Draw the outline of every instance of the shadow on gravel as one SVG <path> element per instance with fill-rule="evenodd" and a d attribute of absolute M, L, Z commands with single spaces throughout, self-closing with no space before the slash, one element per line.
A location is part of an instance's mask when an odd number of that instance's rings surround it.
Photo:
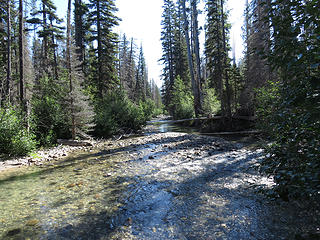
<path fill-rule="evenodd" d="M 314 219 L 310 216 L 300 216 L 294 203 L 271 202 L 263 196 L 257 193 L 247 180 L 253 181 L 260 176 L 251 168 L 252 160 L 257 156 L 254 152 L 246 153 L 240 158 L 229 156 L 217 156 L 240 149 L 233 144 L 228 145 L 221 139 L 188 135 L 179 135 L 173 137 L 153 138 L 140 144 L 130 144 L 126 146 L 102 150 L 94 154 L 84 154 L 74 158 L 69 158 L 52 167 L 39 170 L 36 174 L 43 175 L 59 169 L 70 167 L 76 167 L 81 161 L 89 161 L 93 164 L 99 164 L 101 159 L 105 159 L 114 154 L 129 153 L 153 149 L 160 145 L 160 150 L 146 154 L 161 157 L 182 150 L 196 150 L 202 154 L 200 158 L 208 158 L 213 159 L 204 165 L 204 171 L 186 178 L 182 181 L 157 179 L 152 173 L 141 176 L 137 173 L 134 177 L 119 176 L 113 187 L 116 188 L 118 183 L 126 182 L 130 183 L 124 192 L 120 191 L 115 194 L 117 202 L 121 202 L 121 206 L 116 208 L 112 211 L 91 211 L 90 209 L 80 216 L 80 223 L 74 225 L 68 224 L 49 230 L 45 239 L 140 239 L 157 240 L 174 239 L 193 240 L 224 239 L 237 240 L 242 239 L 249 240 L 295 239 L 302 232 L 315 231 L 314 226 L 320 226 L 320 218 Z M 113 204 L 107 195 L 102 194 L 101 198 L 105 200 L 106 205 Z M 10 178 L 0 181 L 0 185 L 15 179 Z M 132 163 L 141 161 L 145 158 L 130 159 Z M 18 177 L 27 178 L 28 174 Z M 65 204 L 57 202 L 54 204 Z"/>
<path fill-rule="evenodd" d="M 311 231 L 316 223 L 307 217 L 303 219 L 298 219 L 293 205 L 267 201 L 267 199 L 256 192 L 245 179 L 245 174 L 255 176 L 255 171 L 248 170 L 255 154 L 251 153 L 240 159 L 226 159 L 218 163 L 213 162 L 206 165 L 206 170 L 200 174 L 181 182 L 172 180 L 162 181 L 152 178 L 152 175 L 140 179 L 138 175 L 131 178 L 125 177 L 121 181 L 136 182 L 131 184 L 122 197 L 123 206 L 111 214 L 88 212 L 82 216 L 81 223 L 75 226 L 67 226 L 56 230 L 54 235 L 51 239 L 106 239 L 148 239 L 152 240 L 163 239 L 228 239 L 232 240 L 245 239 L 296 239 L 297 233 Z M 134 148 L 142 147 L 151 144 L 177 142 L 189 139 L 183 136 L 150 141 L 142 145 L 135 145 Z M 126 151 L 132 146 L 116 149 L 117 152 Z M 187 146 L 183 143 L 178 143 L 182 148 Z M 191 146 L 196 147 L 196 143 Z"/>

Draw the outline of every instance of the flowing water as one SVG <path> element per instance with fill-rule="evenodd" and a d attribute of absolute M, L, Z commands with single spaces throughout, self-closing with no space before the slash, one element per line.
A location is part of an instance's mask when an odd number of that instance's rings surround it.
<path fill-rule="evenodd" d="M 253 152 L 219 139 L 175 132 L 197 133 L 197 129 L 185 129 L 172 125 L 168 120 L 148 125 L 144 136 L 109 142 L 99 149 L 80 153 L 64 159 L 45 163 L 41 166 L 15 168 L 0 173 L 0 239 L 16 240 L 51 239 L 157 239 L 161 240 L 169 239 L 288 239 L 307 225 L 312 229 L 319 224 L 319 214 L 313 219 L 314 214 L 306 218 L 295 218 L 297 214 L 293 206 L 265 203 L 265 198 L 257 194 L 250 186 L 254 184 L 267 185 L 271 182 L 266 178 L 262 178 L 251 168 L 261 157 L 261 151 Z"/>
<path fill-rule="evenodd" d="M 61 162 L 56 162 L 45 165 L 41 167 L 33 167 L 16 169 L 0 174 L 0 236 L 4 239 L 54 239 L 69 238 L 77 236 L 85 239 L 97 235 L 107 234 L 108 229 L 113 226 L 102 226 L 106 221 L 115 216 L 121 204 L 120 200 L 122 191 L 130 184 L 117 177 L 118 163 L 122 157 L 113 156 L 111 157 L 100 152 L 95 153 L 83 153 L 66 159 Z M 90 233 L 90 222 L 95 223 L 95 231 Z M 96 220 L 102 222 L 101 227 Z"/>

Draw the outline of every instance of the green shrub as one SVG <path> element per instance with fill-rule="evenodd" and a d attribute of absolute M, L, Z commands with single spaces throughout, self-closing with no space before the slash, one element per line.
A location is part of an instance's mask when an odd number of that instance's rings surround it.
<path fill-rule="evenodd" d="M 295 198 L 303 196 L 310 196 L 317 195 L 320 190 L 320 122 L 319 118 L 320 114 L 320 109 L 316 107 L 319 102 L 318 90 L 313 88 L 311 83 L 312 79 L 305 78 L 300 81 L 292 81 L 286 84 L 272 83 L 266 88 L 260 90 L 258 96 L 259 103 L 258 116 L 260 120 L 259 127 L 267 133 L 273 142 L 266 149 L 266 158 L 262 161 L 261 170 L 273 177 L 277 184 L 274 189 L 274 194 L 288 198 Z"/>
<path fill-rule="evenodd" d="M 10 106 L 6 108 L 0 108 L 0 153 L 11 155 L 25 155 L 29 153 L 36 148 L 37 143 L 35 140 L 35 136 L 26 129 L 22 114 L 19 109 L 14 107 Z"/>
<path fill-rule="evenodd" d="M 171 108 L 172 114 L 174 119 L 185 119 L 194 117 L 194 113 L 193 98 L 190 89 L 187 88 L 184 84 L 180 77 L 178 76 L 175 81 L 173 89 L 174 89 L 171 103 L 169 105 L 170 110 Z"/>
<path fill-rule="evenodd" d="M 162 108 L 155 108 L 153 112 L 152 117 L 156 117 L 162 114 L 164 114 L 164 112 Z"/>
<path fill-rule="evenodd" d="M 35 134 L 37 139 L 40 143 L 40 145 L 45 146 L 50 146 L 56 143 L 57 139 L 62 138 L 71 138 L 70 129 L 70 124 L 69 117 L 66 112 L 65 107 L 52 97 L 46 96 L 41 99 L 34 98 L 32 102 L 33 108 L 33 116 L 35 127 Z"/>
<path fill-rule="evenodd" d="M 212 88 L 207 88 L 205 91 L 204 101 L 203 105 L 203 109 L 204 113 L 209 114 L 217 114 L 221 107 L 221 105 L 215 93 L 215 90 Z"/>
<path fill-rule="evenodd" d="M 149 101 L 145 102 L 140 101 L 139 105 L 134 104 L 129 100 L 124 92 L 118 91 L 119 92 L 110 93 L 101 100 L 96 103 L 96 111 L 95 122 L 96 124 L 94 134 L 99 137 L 107 137 L 111 136 L 120 132 L 124 132 L 135 131 L 139 130 L 145 125 L 147 120 L 151 118 L 153 112 L 154 106 L 153 102 Z"/>
<path fill-rule="evenodd" d="M 144 120 L 147 121 L 151 120 L 152 117 L 156 107 L 155 102 L 150 99 L 145 100 L 147 101 L 140 101 L 139 104 L 139 109 L 140 107 L 144 114 Z"/>

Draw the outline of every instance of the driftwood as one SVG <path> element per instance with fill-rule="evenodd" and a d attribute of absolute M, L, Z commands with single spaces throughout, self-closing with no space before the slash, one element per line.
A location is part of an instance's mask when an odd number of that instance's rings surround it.
<path fill-rule="evenodd" d="M 220 136 L 225 135 L 250 135 L 259 134 L 263 132 L 257 130 L 253 130 L 251 131 L 243 131 L 227 132 L 222 132 L 206 133 L 202 133 L 200 134 L 209 135 L 216 135 Z"/>
<path fill-rule="evenodd" d="M 71 146 L 93 146 L 93 144 L 91 142 L 85 141 L 72 140 L 64 139 L 58 139 L 57 141 L 59 144 Z"/>

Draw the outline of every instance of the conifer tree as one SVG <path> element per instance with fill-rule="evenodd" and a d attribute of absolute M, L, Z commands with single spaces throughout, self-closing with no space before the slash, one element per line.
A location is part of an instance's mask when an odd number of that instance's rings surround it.
<path fill-rule="evenodd" d="M 135 59 L 135 55 L 136 47 L 132 37 L 130 41 L 129 41 L 126 36 L 124 33 L 120 42 L 119 49 L 119 78 L 121 85 L 125 91 L 126 91 L 129 98 L 132 99 L 134 98 L 135 82 L 136 81 L 135 76 L 136 68 Z"/>
<path fill-rule="evenodd" d="M 89 40 L 92 42 L 96 42 L 96 47 L 93 47 L 94 52 L 97 54 L 97 67 L 95 75 L 96 75 L 96 83 L 98 94 L 101 98 L 107 90 L 111 90 L 111 87 L 117 84 L 117 73 L 116 66 L 117 44 L 118 38 L 117 34 L 113 32 L 113 27 L 118 25 L 119 18 L 115 14 L 117 10 L 115 6 L 114 0 L 108 0 L 104 1 L 100 0 L 90 0 L 88 6 L 87 4 L 89 10 L 87 19 L 88 23 L 91 27 L 90 30 L 91 36 Z"/>
<path fill-rule="evenodd" d="M 68 0 L 67 21 L 67 36 L 66 63 L 68 71 L 69 91 L 69 99 L 70 105 L 69 105 L 71 120 L 71 131 L 72 139 L 75 140 L 79 136 L 83 137 L 87 137 L 87 132 L 91 130 L 94 125 L 92 124 L 94 116 L 93 108 L 89 104 L 89 97 L 85 96 L 83 88 L 84 77 L 80 62 L 79 61 L 79 56 L 80 52 L 75 50 L 74 44 L 72 43 L 71 32 L 71 0 Z"/>
<path fill-rule="evenodd" d="M 85 56 L 85 48 L 84 44 L 85 38 L 85 15 L 88 10 L 86 5 L 81 1 L 83 0 L 75 0 L 74 3 L 74 22 L 75 34 L 74 32 L 75 37 L 76 45 L 80 62 L 84 62 Z M 82 67 L 84 71 L 84 67 L 82 65 Z"/>
<path fill-rule="evenodd" d="M 186 2 L 186 0 L 180 0 L 179 3 L 181 7 L 183 16 L 184 28 L 184 34 L 186 42 L 188 57 L 189 68 L 191 79 L 191 83 L 194 100 L 194 107 L 195 113 L 197 117 L 201 114 L 202 114 L 202 95 L 201 88 L 200 71 L 197 70 L 200 67 L 198 66 L 199 62 L 197 61 L 195 62 L 193 58 L 193 50 L 192 46 L 197 45 L 196 41 L 197 41 L 198 36 L 193 26 L 193 30 L 194 36 L 193 34 L 190 40 L 190 34 L 189 30 L 190 28 L 188 20 Z M 197 20 L 195 11 L 197 11 L 196 2 L 193 0 L 191 2 L 191 14 L 193 17 L 192 26 L 196 25 Z M 199 72 L 199 75 L 197 75 L 197 71 Z"/>
<path fill-rule="evenodd" d="M 7 77 L 5 87 L 5 95 L 8 101 L 10 102 L 11 96 L 11 92 L 10 94 L 11 89 L 12 75 L 12 52 L 11 54 L 12 48 L 11 50 L 12 46 L 11 40 L 12 42 L 11 33 L 11 0 L 7 1 L 7 44 L 7 60 L 6 58 L 7 66 Z"/>
<path fill-rule="evenodd" d="M 6 77 L 5 79 L 6 73 L 6 46 L 5 37 L 6 39 L 5 20 L 6 5 L 5 1 L 1 0 L 0 3 L 0 107 L 2 106 L 5 100 L 6 96 Z"/>
<path fill-rule="evenodd" d="M 148 81 L 148 77 L 146 64 L 144 56 L 143 49 L 142 45 L 141 45 L 139 53 L 138 64 L 137 62 L 136 78 L 135 97 L 135 101 L 138 102 L 141 100 L 144 101 L 146 100 L 146 82 Z"/>
<path fill-rule="evenodd" d="M 228 43 L 228 39 L 227 35 L 229 30 L 229 25 L 225 23 L 226 19 L 226 15 L 223 8 L 224 1 L 216 0 L 207 0 L 207 13 L 206 36 L 205 49 L 208 74 L 209 87 L 214 87 L 221 103 L 221 110 L 223 116 L 231 117 L 231 92 L 232 92 L 229 80 L 229 75 L 228 75 L 230 60 L 228 56 L 229 47 Z"/>
<path fill-rule="evenodd" d="M 254 90 L 263 87 L 271 77 L 271 72 L 266 59 L 262 54 L 267 54 L 270 49 L 270 33 L 271 31 L 268 23 L 266 20 L 270 5 L 267 0 L 253 0 L 250 6 L 247 4 L 246 17 L 246 57 L 245 55 L 246 63 L 246 79 L 243 91 L 241 93 L 239 101 L 240 101 L 240 108 L 239 113 L 242 115 L 253 116 L 255 113 L 255 104 L 256 100 L 254 96 L 256 95 Z"/>
<path fill-rule="evenodd" d="M 63 31 L 64 27 L 61 27 L 62 19 L 59 18 L 56 13 L 56 7 L 51 0 L 41 0 L 41 10 L 38 10 L 31 13 L 32 18 L 27 20 L 28 23 L 36 25 L 35 28 L 40 25 L 41 29 L 37 31 L 38 37 L 42 39 L 42 57 L 41 55 L 42 61 L 41 60 L 42 65 L 41 68 L 43 72 L 41 75 L 43 76 L 44 74 L 50 77 L 57 79 L 58 77 L 58 73 L 57 52 L 56 54 L 57 45 L 56 40 L 61 40 L 63 37 Z"/>
<path fill-rule="evenodd" d="M 162 21 L 161 23 L 162 27 L 161 38 L 162 46 L 162 50 L 163 54 L 161 60 L 163 64 L 163 71 L 162 78 L 164 82 L 164 94 L 165 106 L 169 106 L 172 99 L 172 94 L 174 82 L 176 76 L 175 65 L 176 64 L 175 59 L 177 53 L 175 50 L 176 41 L 175 36 L 177 30 L 176 27 L 176 13 L 175 6 L 172 0 L 165 0 L 163 7 Z M 168 109 L 170 113 L 170 111 L 172 110 Z"/>
<path fill-rule="evenodd" d="M 26 110 L 25 107 L 25 89 L 24 83 L 25 85 L 24 74 L 24 67 L 25 69 L 24 62 L 24 52 L 25 54 L 24 47 L 24 34 L 25 36 L 24 29 L 24 15 L 23 17 L 24 12 L 24 8 L 23 1 L 21 0 L 19 0 L 19 76 L 20 102 L 22 108 Z"/>

